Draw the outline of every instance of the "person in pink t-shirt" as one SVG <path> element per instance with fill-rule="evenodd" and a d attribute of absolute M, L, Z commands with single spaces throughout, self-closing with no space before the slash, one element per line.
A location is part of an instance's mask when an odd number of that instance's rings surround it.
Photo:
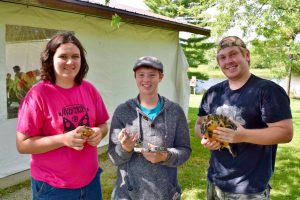
<path fill-rule="evenodd" d="M 109 118 L 108 113 L 101 96 L 95 87 L 87 81 L 83 80 L 87 73 L 89 68 L 85 56 L 86 52 L 79 40 L 72 33 L 66 32 L 55 34 L 48 43 L 41 57 L 41 81 L 33 86 L 28 92 L 22 101 L 19 108 L 16 143 L 18 151 L 23 154 L 32 154 L 31 158 L 30 167 L 32 182 L 32 198 L 36 200 L 40 199 L 71 200 L 75 199 L 96 200 L 102 199 L 102 195 L 100 181 L 100 175 L 102 171 L 98 164 L 97 146 L 106 135 L 108 130 L 106 122 Z M 91 135 L 85 135 L 82 133 L 90 133 Z"/>

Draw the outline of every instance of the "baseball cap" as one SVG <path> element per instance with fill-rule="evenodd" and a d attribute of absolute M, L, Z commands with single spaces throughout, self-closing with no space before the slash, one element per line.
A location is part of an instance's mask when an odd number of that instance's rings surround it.
<path fill-rule="evenodd" d="M 140 67 L 145 66 L 153 68 L 158 70 L 162 72 L 163 72 L 163 66 L 162 62 L 155 57 L 151 56 L 146 56 L 139 58 L 136 62 L 133 68 L 133 71 L 135 71 Z"/>
<path fill-rule="evenodd" d="M 217 51 L 218 52 L 222 49 L 233 46 L 236 46 L 241 47 L 247 49 L 246 45 L 243 40 L 236 36 L 229 36 L 224 38 L 219 42 L 218 46 Z"/>

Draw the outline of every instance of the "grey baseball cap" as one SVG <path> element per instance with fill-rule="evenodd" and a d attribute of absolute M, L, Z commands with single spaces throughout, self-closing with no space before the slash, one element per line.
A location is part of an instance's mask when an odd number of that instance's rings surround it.
<path fill-rule="evenodd" d="M 155 57 L 151 56 L 146 56 L 139 58 L 136 62 L 133 68 L 133 71 L 135 71 L 140 67 L 144 66 L 153 68 L 158 70 L 162 72 L 163 72 L 163 66 L 162 62 Z"/>

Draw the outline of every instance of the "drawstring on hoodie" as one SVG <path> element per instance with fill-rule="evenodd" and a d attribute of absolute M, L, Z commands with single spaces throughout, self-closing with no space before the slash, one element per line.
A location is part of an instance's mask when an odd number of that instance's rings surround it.
<path fill-rule="evenodd" d="M 138 119 L 139 128 L 138 129 L 138 138 L 137 142 L 140 146 L 141 143 L 142 145 L 143 137 L 141 133 L 141 120 L 138 107 L 136 107 L 136 111 Z M 129 170 L 129 163 L 128 161 L 126 165 L 127 169 L 126 172 L 125 181 L 127 186 L 127 190 L 130 191 L 134 190 L 133 189 L 133 188 L 130 182 L 128 170 Z"/>
<path fill-rule="evenodd" d="M 138 126 L 139 124 L 138 131 L 138 138 L 137 142 L 138 144 L 142 144 L 143 140 L 143 135 L 140 133 L 142 133 L 141 128 L 141 120 L 140 116 L 139 109 L 140 108 L 136 107 L 136 111 L 138 119 Z"/>
<path fill-rule="evenodd" d="M 139 107 L 136 107 L 135 109 L 137 114 L 138 122 L 138 138 L 136 143 L 140 146 L 143 147 L 143 141 L 142 124 L 141 126 L 142 120 L 141 122 L 142 118 L 140 116 L 140 111 Z M 128 174 L 129 168 L 129 162 L 128 161 L 126 165 L 127 169 L 126 172 L 125 181 L 127 186 L 127 190 L 130 191 L 132 191 L 134 189 L 130 182 L 129 173 Z M 161 112 L 161 111 L 165 113 L 163 113 L 164 117 L 165 135 L 164 137 L 167 138 L 168 127 L 167 124 L 167 115 L 166 110 L 168 109 L 163 109 L 159 112 L 158 116 Z M 166 140 L 167 139 L 163 140 L 166 141 Z M 164 145 L 166 145 L 165 143 Z"/>
<path fill-rule="evenodd" d="M 167 144 L 165 142 L 167 141 L 168 133 L 167 135 L 168 131 L 167 120 L 167 116 L 166 109 L 163 110 L 164 114 L 164 119 L 165 133 L 165 139 L 164 141 L 165 145 L 164 143 L 165 147 Z"/>

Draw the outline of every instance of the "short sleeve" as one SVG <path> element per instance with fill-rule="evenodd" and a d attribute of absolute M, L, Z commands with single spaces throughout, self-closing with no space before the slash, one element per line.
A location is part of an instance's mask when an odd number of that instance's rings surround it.
<path fill-rule="evenodd" d="M 98 91 L 91 83 L 87 82 L 86 82 L 90 88 L 93 93 L 94 98 L 96 102 L 95 101 L 96 107 L 96 118 L 95 125 L 98 125 L 103 124 L 109 119 L 109 115 L 106 107 L 101 95 Z"/>
<path fill-rule="evenodd" d="M 41 134 L 42 125 L 44 117 L 42 110 L 41 102 L 39 102 L 40 98 L 39 96 L 38 98 L 37 92 L 36 92 L 33 87 L 27 94 L 22 101 L 19 108 L 18 115 L 17 131 L 27 135 L 30 136 L 37 136 Z"/>
<path fill-rule="evenodd" d="M 288 119 L 292 118 L 292 116 L 290 106 L 290 100 L 288 96 L 282 87 L 274 83 L 274 84 L 267 86 L 269 87 L 264 87 L 262 93 L 262 109 L 261 107 L 262 114 L 262 118 L 265 123 L 272 123 L 286 119 Z"/>

